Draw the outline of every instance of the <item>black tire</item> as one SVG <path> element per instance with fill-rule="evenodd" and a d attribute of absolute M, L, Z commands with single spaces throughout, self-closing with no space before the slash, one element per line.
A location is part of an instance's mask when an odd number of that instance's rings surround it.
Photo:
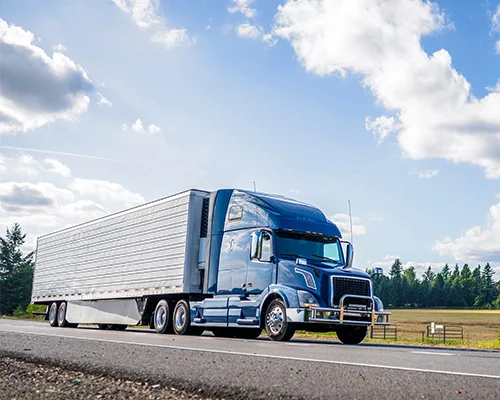
<path fill-rule="evenodd" d="M 171 317 L 172 303 L 169 301 L 164 299 L 159 301 L 156 307 L 154 315 L 154 327 L 157 333 L 163 334 L 168 333 L 173 333 L 172 324 L 172 315 Z"/>
<path fill-rule="evenodd" d="M 266 332 L 269 338 L 274 341 L 289 341 L 293 336 L 295 332 L 295 327 L 287 321 L 286 308 L 282 300 L 280 299 L 274 299 L 267 308 L 265 314 L 265 326 Z"/>
<path fill-rule="evenodd" d="M 177 301 L 174 311 L 172 320 L 174 332 L 178 335 L 200 335 L 204 332 L 204 328 L 198 327 L 194 327 L 190 325 L 190 308 L 188 302 L 184 300 Z"/>
<path fill-rule="evenodd" d="M 362 342 L 366 335 L 367 331 L 367 326 L 339 326 L 336 331 L 338 339 L 344 344 L 356 345 Z"/>
<path fill-rule="evenodd" d="M 57 321 L 58 310 L 58 306 L 56 302 L 53 302 L 50 306 L 48 312 L 48 317 L 49 325 L 52 327 L 56 327 L 58 326 Z"/>
<path fill-rule="evenodd" d="M 115 324 L 114 326 L 114 330 L 121 331 L 122 331 L 126 330 L 128 326 L 123 324 Z"/>
<path fill-rule="evenodd" d="M 57 314 L 57 325 L 60 327 L 69 327 L 69 323 L 66 319 L 66 314 L 67 306 L 66 302 L 62 302 L 59 306 Z"/>

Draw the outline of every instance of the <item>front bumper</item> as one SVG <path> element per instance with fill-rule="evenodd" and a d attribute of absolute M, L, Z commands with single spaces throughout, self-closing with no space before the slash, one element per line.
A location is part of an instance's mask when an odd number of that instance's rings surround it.
<path fill-rule="evenodd" d="M 293 308 L 287 309 L 287 317 L 290 322 L 319 323 L 326 324 L 365 325 L 390 325 L 389 318 L 391 312 L 375 311 L 375 302 L 372 297 L 355 295 L 344 295 L 340 300 L 338 308 L 313 307 L 305 308 Z M 366 302 L 368 300 L 368 305 L 355 305 L 352 300 L 361 299 Z M 349 304 L 345 305 L 347 299 L 350 299 Z"/>

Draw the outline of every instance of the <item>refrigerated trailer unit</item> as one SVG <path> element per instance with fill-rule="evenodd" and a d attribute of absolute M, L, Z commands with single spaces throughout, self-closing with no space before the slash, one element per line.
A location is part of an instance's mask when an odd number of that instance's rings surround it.
<path fill-rule="evenodd" d="M 160 333 L 199 334 L 208 329 L 218 336 L 252 338 L 259 336 L 263 328 L 272 340 L 289 340 L 297 329 L 316 331 L 336 331 L 341 342 L 355 344 L 363 340 L 369 325 L 389 325 L 389 313 L 384 312 L 382 302 L 374 296 L 370 276 L 352 267 L 353 245 L 344 241 L 338 228 L 316 207 L 280 196 L 233 189 L 212 191 L 190 190 L 40 237 L 37 243 L 32 303 L 47 305 L 47 318 L 51 326 L 74 327 L 82 323 L 93 323 L 104 329 L 124 329 L 129 325 L 147 325 Z"/>

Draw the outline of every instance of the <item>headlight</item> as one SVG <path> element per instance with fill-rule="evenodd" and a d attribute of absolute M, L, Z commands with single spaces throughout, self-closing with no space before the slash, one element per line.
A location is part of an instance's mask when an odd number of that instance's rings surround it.
<path fill-rule="evenodd" d="M 319 303 L 317 299 L 312 293 L 305 291 L 301 290 L 297 290 L 297 293 L 300 307 L 303 308 L 311 307 L 315 307 L 319 306 Z"/>

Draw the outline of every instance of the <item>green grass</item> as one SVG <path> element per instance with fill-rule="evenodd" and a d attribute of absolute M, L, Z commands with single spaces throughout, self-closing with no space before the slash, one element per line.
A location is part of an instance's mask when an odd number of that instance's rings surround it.
<path fill-rule="evenodd" d="M 397 325 L 398 335 L 398 340 L 365 339 L 366 342 L 380 343 L 380 342 L 412 345 L 441 346 L 473 348 L 492 349 L 500 350 L 500 310 L 465 310 L 443 309 L 407 309 L 403 310 L 389 310 L 392 314 L 390 320 L 392 324 Z M 424 340 L 422 340 L 422 334 L 431 322 L 447 326 L 454 325 L 462 326 L 464 330 L 464 340 L 452 340 L 445 343 L 437 340 L 427 339 L 424 333 Z M 295 336 L 314 339 L 336 340 L 336 333 L 314 333 L 299 331 Z"/>

